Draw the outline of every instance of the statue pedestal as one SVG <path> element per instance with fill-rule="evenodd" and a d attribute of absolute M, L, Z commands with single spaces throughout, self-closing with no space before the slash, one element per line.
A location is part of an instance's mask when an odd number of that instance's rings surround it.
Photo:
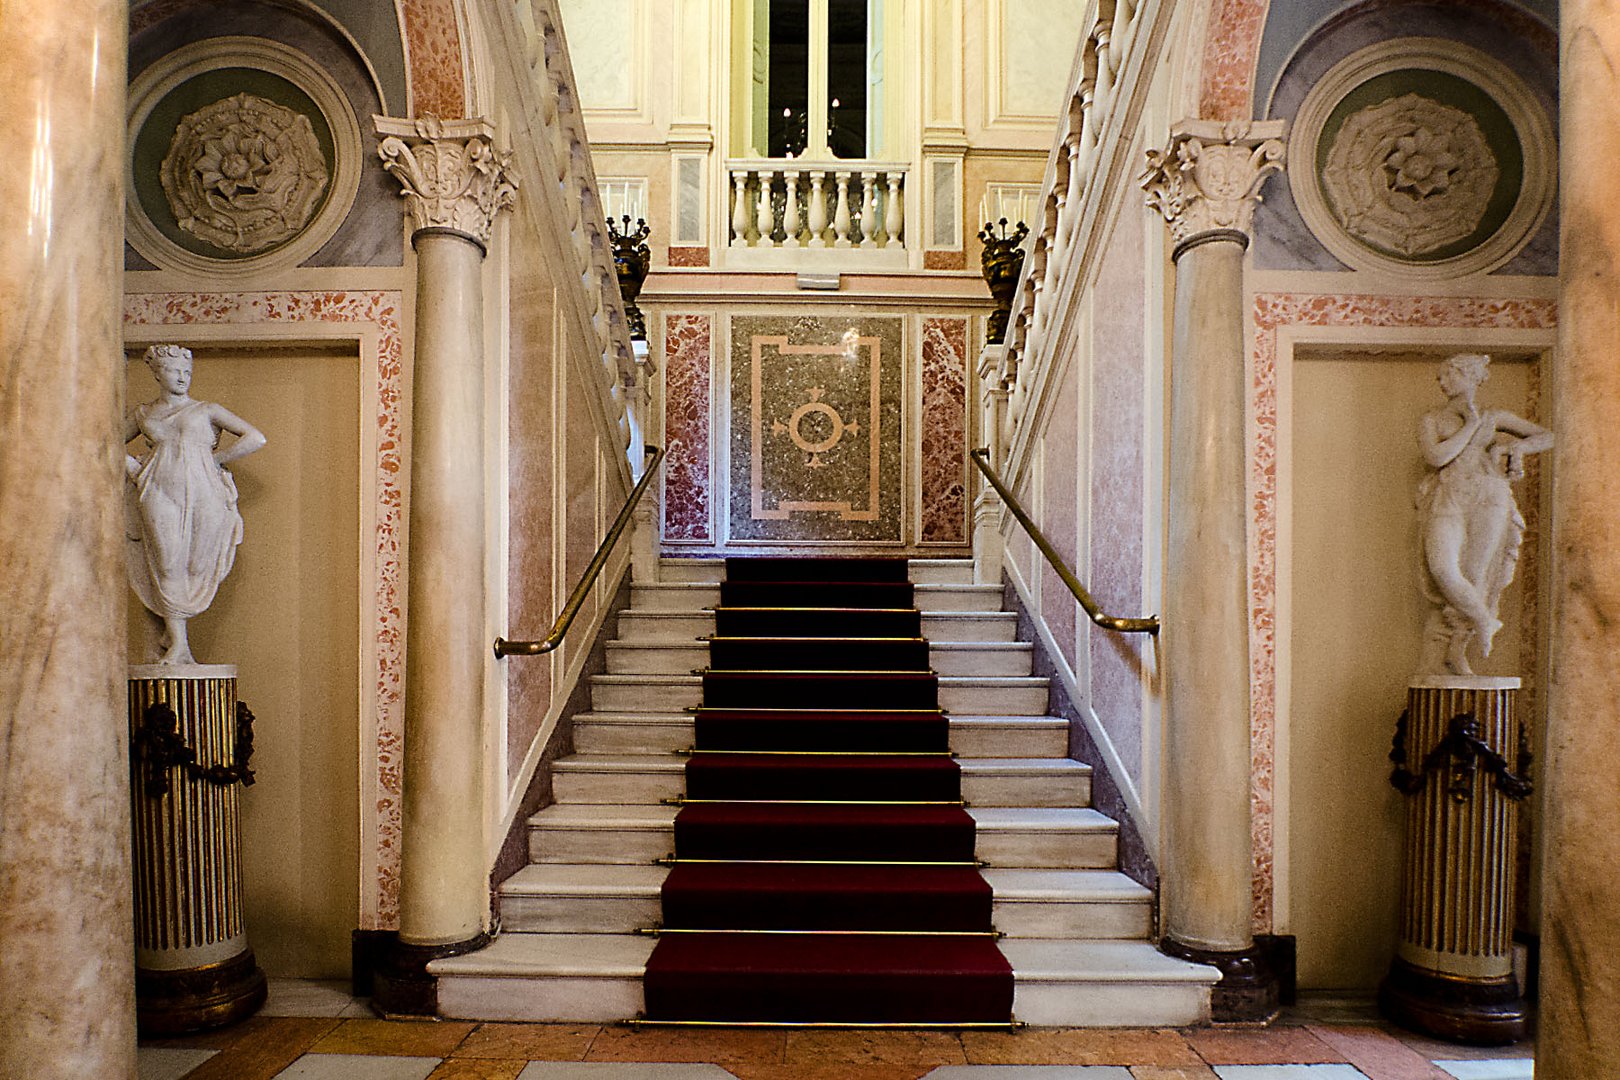
<path fill-rule="evenodd" d="M 131 740 L 137 1018 L 144 1034 L 175 1034 L 225 1025 L 252 1015 L 266 1000 L 266 981 L 247 943 L 242 911 L 239 786 L 251 783 L 252 715 L 238 700 L 234 665 L 151 665 L 131 665 L 128 685 Z"/>
<path fill-rule="evenodd" d="M 1402 1026 L 1445 1039 L 1484 1045 L 1512 1043 L 1528 1035 L 1527 1007 L 1512 972 L 1511 952 L 1514 911 L 1514 861 L 1519 801 L 1529 794 L 1528 755 L 1514 707 L 1520 679 L 1477 676 L 1422 676 L 1413 681 L 1390 756 L 1395 768 L 1390 781 L 1407 795 L 1406 849 L 1397 955 L 1378 995 L 1381 1012 Z"/>

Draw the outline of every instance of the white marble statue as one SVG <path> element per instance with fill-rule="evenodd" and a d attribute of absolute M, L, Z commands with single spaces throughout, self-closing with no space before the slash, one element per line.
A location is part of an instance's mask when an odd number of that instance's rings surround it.
<path fill-rule="evenodd" d="M 1425 594 L 1435 606 L 1427 621 L 1419 675 L 1471 675 L 1467 651 L 1476 642 L 1483 656 L 1489 656 L 1495 635 L 1502 625 L 1497 613 L 1501 594 L 1514 577 L 1524 525 L 1510 485 L 1523 476 L 1523 458 L 1552 448 L 1552 433 L 1508 411 L 1476 408 L 1475 393 L 1488 376 L 1489 356 L 1459 353 L 1442 362 L 1437 381 L 1448 402 L 1421 418 L 1419 440 L 1426 463 L 1432 470 L 1419 485 L 1417 499 L 1424 560 Z"/>
<path fill-rule="evenodd" d="M 126 456 L 126 489 L 129 579 L 146 608 L 163 622 L 162 664 L 195 664 L 187 639 L 187 621 L 207 609 L 232 565 L 243 531 L 234 481 L 223 465 L 264 447 L 266 436 L 221 405 L 191 399 L 192 352 L 178 345 L 155 345 L 144 356 L 161 390 L 156 398 L 134 408 L 124 421 L 125 442 L 143 435 L 149 451 L 144 457 Z M 218 447 L 222 430 L 236 436 L 227 448 Z"/>

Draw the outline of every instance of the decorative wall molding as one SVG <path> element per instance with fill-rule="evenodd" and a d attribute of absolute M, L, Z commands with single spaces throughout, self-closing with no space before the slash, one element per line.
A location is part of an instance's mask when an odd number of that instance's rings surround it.
<path fill-rule="evenodd" d="M 443 229 L 466 235 L 484 248 L 488 245 L 496 215 L 516 202 L 517 180 L 511 168 L 512 152 L 495 148 L 493 126 L 481 119 L 442 120 L 428 113 L 415 121 L 375 116 L 376 131 L 382 137 L 377 151 L 385 169 L 399 181 L 414 230 Z"/>
<path fill-rule="evenodd" d="M 1249 234 L 1260 187 L 1273 174 L 1284 168 L 1286 121 L 1227 121 L 1185 120 L 1173 127 L 1166 150 L 1148 150 L 1148 169 L 1141 179 L 1149 205 L 1162 211 L 1176 243 L 1181 244 L 1204 233 L 1230 229 Z"/>

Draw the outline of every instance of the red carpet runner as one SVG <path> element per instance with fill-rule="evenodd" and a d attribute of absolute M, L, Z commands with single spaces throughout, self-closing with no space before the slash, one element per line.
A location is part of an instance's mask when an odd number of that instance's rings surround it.
<path fill-rule="evenodd" d="M 961 804 L 960 772 L 948 749 L 948 731 L 904 560 L 729 558 L 686 778 L 686 800 L 675 821 L 675 864 L 663 887 L 663 933 L 648 963 L 645 980 L 647 1019 L 655 1021 L 942 1024 L 1007 1023 L 1011 1017 L 1014 978 L 991 933 L 992 891 L 974 865 L 975 824 Z"/>

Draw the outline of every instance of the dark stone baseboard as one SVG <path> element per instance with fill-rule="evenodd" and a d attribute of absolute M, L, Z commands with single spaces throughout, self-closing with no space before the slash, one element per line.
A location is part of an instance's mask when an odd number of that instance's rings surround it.
<path fill-rule="evenodd" d="M 1167 937 L 1160 941 L 1160 950 L 1168 956 L 1215 967 L 1222 972 L 1222 980 L 1211 989 L 1211 1019 L 1216 1023 L 1264 1024 L 1276 1018 L 1280 1004 L 1280 987 L 1276 972 L 1269 965 L 1267 952 L 1258 945 L 1239 951 L 1213 951 L 1186 945 Z"/>
<path fill-rule="evenodd" d="M 437 978 L 425 970 L 431 961 L 474 951 L 490 944 L 497 930 L 492 928 L 463 941 L 432 945 L 414 945 L 399 941 L 397 932 L 389 932 L 390 938 L 378 952 L 377 963 L 372 972 L 371 991 L 373 1008 L 383 1017 L 435 1017 L 437 1013 Z"/>

